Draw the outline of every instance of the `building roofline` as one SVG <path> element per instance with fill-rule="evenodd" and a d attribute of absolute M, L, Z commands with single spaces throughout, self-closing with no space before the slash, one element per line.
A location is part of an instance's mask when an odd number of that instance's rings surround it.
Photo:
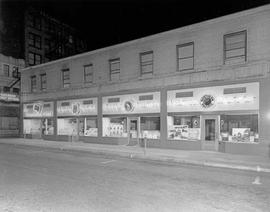
<path fill-rule="evenodd" d="M 241 11 L 211 19 L 204 21 L 181 27 L 163 32 L 144 37 L 132 40 L 117 44 L 86 52 L 63 58 L 45 63 L 44 63 L 37 65 L 28 67 L 21 70 L 22 71 L 30 70 L 34 68 L 38 68 L 52 65 L 58 63 L 66 61 L 71 59 L 75 59 L 86 56 L 91 55 L 118 48 L 142 42 L 154 39 L 168 35 L 168 34 L 181 33 L 188 30 L 192 30 L 208 25 L 217 23 L 223 21 L 235 18 L 239 18 L 245 16 L 254 14 L 265 11 L 270 10 L 270 4 L 265 5 Z"/>

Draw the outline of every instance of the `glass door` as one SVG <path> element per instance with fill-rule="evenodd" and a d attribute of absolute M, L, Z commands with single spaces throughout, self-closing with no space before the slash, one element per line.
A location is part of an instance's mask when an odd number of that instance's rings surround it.
<path fill-rule="evenodd" d="M 137 145 L 139 141 L 139 118 L 137 117 L 132 117 L 128 118 L 128 140 L 129 138 L 128 144 L 131 145 Z"/>
<path fill-rule="evenodd" d="M 218 146 L 219 128 L 219 116 L 217 115 L 205 115 L 203 116 L 202 117 L 202 133 L 201 137 L 202 143 L 202 150 L 218 151 Z"/>

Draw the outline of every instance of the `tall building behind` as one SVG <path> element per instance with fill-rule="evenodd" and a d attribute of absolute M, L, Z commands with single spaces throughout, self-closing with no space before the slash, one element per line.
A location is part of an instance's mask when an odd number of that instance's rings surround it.
<path fill-rule="evenodd" d="M 86 51 L 86 41 L 81 37 L 79 32 L 72 27 L 51 16 L 47 13 L 38 8 L 34 8 L 33 6 L 25 4 L 22 2 L 14 2 L 2 1 L 0 4 L 0 53 L 11 57 L 25 59 L 25 65 L 30 66 L 66 57 Z"/>
<path fill-rule="evenodd" d="M 81 38 L 76 30 L 70 26 L 50 16 L 44 12 L 33 8 L 34 7 L 28 7 L 25 11 L 24 20 L 25 24 L 24 33 L 24 53 L 26 62 L 26 66 L 30 66 L 50 61 L 80 53 L 86 51 L 86 42 Z"/>

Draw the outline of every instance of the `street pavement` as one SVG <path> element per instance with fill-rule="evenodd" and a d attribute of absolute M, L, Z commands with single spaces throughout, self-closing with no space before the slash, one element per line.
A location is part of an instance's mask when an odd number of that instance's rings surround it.
<path fill-rule="evenodd" d="M 154 160 L 138 160 L 114 154 L 95 154 L 91 152 L 75 151 L 64 151 L 59 148 L 47 148 L 43 146 L 6 144 L 1 141 L 0 148 L 0 211 L 7 212 L 94 212 L 112 211 L 123 212 L 129 211 L 134 212 L 151 211 L 156 212 L 178 211 L 189 212 L 223 212 L 227 211 L 238 212 L 269 212 L 270 204 L 270 173 L 264 172 L 257 173 L 251 170 L 244 170 L 193 165 L 189 164 L 165 162 L 161 163 Z M 253 183 L 258 176 L 260 183 Z"/>
<path fill-rule="evenodd" d="M 101 154 L 106 155 L 115 155 L 128 158 L 140 160 L 162 162 L 169 162 L 185 164 L 189 164 L 203 166 L 226 168 L 232 169 L 243 170 L 247 170 L 257 172 L 263 172 L 270 173 L 270 156 L 266 157 L 247 155 L 242 155 L 223 153 L 219 152 L 205 151 L 197 151 L 177 150 L 167 149 L 149 148 L 145 148 L 138 146 L 115 145 L 101 144 L 88 143 L 78 142 L 63 142 L 51 141 L 39 139 L 28 139 L 20 138 L 8 139 L 0 138 L 0 144 L 8 144 L 19 145 L 34 146 L 38 147 L 47 148 L 59 149 L 63 151 L 79 151 L 89 153 Z"/>

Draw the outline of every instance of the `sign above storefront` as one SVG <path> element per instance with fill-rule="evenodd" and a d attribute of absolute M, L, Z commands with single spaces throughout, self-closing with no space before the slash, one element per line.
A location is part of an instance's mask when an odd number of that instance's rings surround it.
<path fill-rule="evenodd" d="M 151 93 L 144 93 L 134 94 L 124 95 L 105 97 L 102 98 L 102 104 L 103 114 L 108 114 L 106 115 L 115 114 L 129 114 L 150 113 L 160 113 L 160 93 L 158 92 L 155 92 Z"/>
<path fill-rule="evenodd" d="M 209 87 L 195 88 L 191 89 L 173 90 L 167 92 L 167 108 L 168 112 L 187 112 L 210 111 L 219 111 L 242 110 L 259 110 L 259 83 L 256 82 L 254 83 L 236 84 L 232 85 Z M 190 95 L 183 95 L 188 93 Z"/>
<path fill-rule="evenodd" d="M 36 102 L 34 103 L 28 104 L 24 104 L 23 107 L 23 116 L 26 117 L 52 117 L 53 115 L 53 102 Z"/>
<path fill-rule="evenodd" d="M 8 102 L 19 102 L 19 96 L 15 94 L 4 93 L 0 93 L 0 100 L 2 100 Z"/>
<path fill-rule="evenodd" d="M 97 98 L 87 98 L 83 99 L 67 100 L 57 102 L 57 116 L 74 116 L 93 115 L 97 115 Z"/>

